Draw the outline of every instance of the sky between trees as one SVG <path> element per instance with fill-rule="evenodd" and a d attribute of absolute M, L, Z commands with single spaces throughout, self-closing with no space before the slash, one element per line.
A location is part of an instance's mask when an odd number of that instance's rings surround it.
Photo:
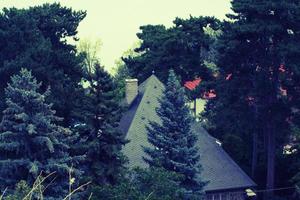
<path fill-rule="evenodd" d="M 87 0 L 0 0 L 0 8 L 7 7 L 26 8 L 30 6 L 40 5 L 49 2 L 49 3 L 58 2 L 65 6 L 71 7 L 75 10 L 87 10 L 87 17 L 80 23 L 78 36 L 81 38 L 89 38 L 94 40 L 98 39 L 102 39 L 102 46 L 100 56 L 102 64 L 109 70 L 115 66 L 115 61 L 122 56 L 123 52 L 132 47 L 137 40 L 136 33 L 139 32 L 139 26 L 150 24 L 162 24 L 166 26 L 170 26 L 175 17 L 186 18 L 190 15 L 195 16 L 205 15 L 206 16 L 214 16 L 220 19 L 225 19 L 225 14 L 230 12 L 230 0 L 159 0 Z"/>

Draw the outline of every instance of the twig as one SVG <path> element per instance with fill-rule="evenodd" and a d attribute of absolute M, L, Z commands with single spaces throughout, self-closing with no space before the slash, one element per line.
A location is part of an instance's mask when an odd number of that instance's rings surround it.
<path fill-rule="evenodd" d="M 50 183 L 45 186 L 43 190 L 43 192 L 55 181 L 57 177 L 54 177 L 50 182 Z"/>
<path fill-rule="evenodd" d="M 0 200 L 2 200 L 7 189 L 7 186 L 0 197 Z"/>
<path fill-rule="evenodd" d="M 145 200 L 149 200 L 152 195 L 154 192 L 152 191 L 147 197 Z"/>
<path fill-rule="evenodd" d="M 33 187 L 30 191 L 23 199 L 23 200 L 27 200 L 25 199 L 32 194 L 34 190 L 35 191 L 38 187 L 39 185 L 43 183 L 46 179 L 56 173 L 57 172 L 53 172 L 49 174 L 40 181 L 38 185 L 34 186 Z M 39 174 L 38 178 L 40 176 Z"/>
<path fill-rule="evenodd" d="M 78 187 L 66 196 L 63 200 L 67 200 L 70 196 L 82 188 L 90 184 L 92 182 L 90 181 Z"/>
<path fill-rule="evenodd" d="M 88 198 L 88 200 L 90 200 L 93 194 L 94 193 L 91 193 Z M 1 200 L 1 199 L 0 198 L 0 200 Z"/>
<path fill-rule="evenodd" d="M 69 193 L 73 192 L 72 191 L 72 177 L 73 165 L 71 165 L 71 168 L 69 170 Z M 71 200 L 71 196 L 70 195 L 69 200 Z"/>

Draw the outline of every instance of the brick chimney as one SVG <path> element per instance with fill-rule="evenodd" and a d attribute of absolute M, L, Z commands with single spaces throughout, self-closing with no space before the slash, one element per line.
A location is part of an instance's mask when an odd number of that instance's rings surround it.
<path fill-rule="evenodd" d="M 125 80 L 126 84 L 126 101 L 127 105 L 130 105 L 134 100 L 138 94 L 138 79 L 127 79 Z"/>

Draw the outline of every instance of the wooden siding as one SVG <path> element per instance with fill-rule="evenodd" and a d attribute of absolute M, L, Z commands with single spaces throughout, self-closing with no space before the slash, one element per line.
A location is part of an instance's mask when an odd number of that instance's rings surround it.
<path fill-rule="evenodd" d="M 206 194 L 204 200 L 246 200 L 246 197 L 244 191 L 238 191 L 234 192 L 230 192 L 214 193 Z"/>

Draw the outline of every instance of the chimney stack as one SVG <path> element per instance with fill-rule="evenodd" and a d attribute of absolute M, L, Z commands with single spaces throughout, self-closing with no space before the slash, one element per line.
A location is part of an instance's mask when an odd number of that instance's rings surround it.
<path fill-rule="evenodd" d="M 138 94 L 138 79 L 127 79 L 125 80 L 126 84 L 126 101 L 127 105 L 130 105 L 134 100 Z"/>

